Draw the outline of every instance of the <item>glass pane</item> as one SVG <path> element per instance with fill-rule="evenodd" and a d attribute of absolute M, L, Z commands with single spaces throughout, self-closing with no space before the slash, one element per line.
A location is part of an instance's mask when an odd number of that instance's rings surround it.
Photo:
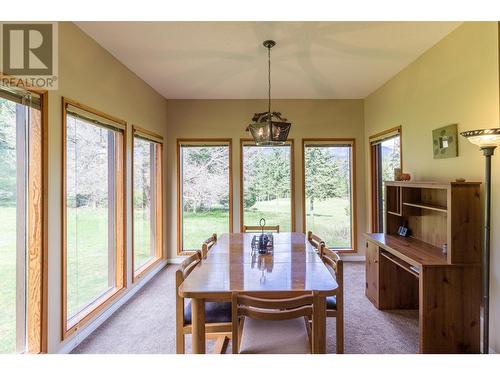
<path fill-rule="evenodd" d="M 0 353 L 11 353 L 16 351 L 16 327 L 17 323 L 16 314 L 16 291 L 17 245 L 17 233 L 18 217 L 17 213 L 18 205 L 17 187 L 18 181 L 17 176 L 19 165 L 16 154 L 18 146 L 16 140 L 16 103 L 0 97 L 0 218 L 0 307 Z"/>
<path fill-rule="evenodd" d="M 114 255 L 114 165 L 115 161 L 114 152 L 114 132 L 68 116 L 67 121 L 67 148 L 66 152 L 67 174 L 66 188 L 67 194 L 67 318 L 71 318 L 107 291 L 114 286 L 113 259 L 110 263 L 110 252 Z"/>
<path fill-rule="evenodd" d="M 134 270 L 136 270 L 148 262 L 151 258 L 155 256 L 154 249 L 154 233 L 153 229 L 154 211 L 152 211 L 152 197 L 155 193 L 152 183 L 155 149 L 154 143 L 138 138 L 134 138 L 134 170 L 134 185 L 133 189 L 134 195 L 133 199 L 134 209 L 134 224 L 133 228 L 134 242 Z"/>
<path fill-rule="evenodd" d="M 184 250 L 200 249 L 203 242 L 214 233 L 229 233 L 229 146 L 181 146 L 182 178 L 182 238 Z"/>
<path fill-rule="evenodd" d="M 351 147 L 344 145 L 330 145 L 326 146 L 305 146 L 305 183 L 306 215 L 306 231 L 311 231 L 323 239 L 328 247 L 339 249 L 352 249 L 352 224 L 351 173 Z"/>
<path fill-rule="evenodd" d="M 266 225 L 280 225 L 280 231 L 291 232 L 291 149 L 290 145 L 280 146 L 264 146 L 244 145 L 243 150 L 243 189 L 244 225 L 258 225 L 261 218 L 266 219 Z"/>
<path fill-rule="evenodd" d="M 382 185 L 383 183 L 383 181 L 394 181 L 394 168 L 401 168 L 400 149 L 400 136 L 398 135 L 380 143 L 380 158 L 379 173 L 381 173 Z M 385 190 L 382 186 L 381 193 L 381 198 L 380 207 L 382 207 L 383 213 L 382 218 L 385 218 Z M 380 225 L 379 231 L 383 231 L 383 225 Z"/>

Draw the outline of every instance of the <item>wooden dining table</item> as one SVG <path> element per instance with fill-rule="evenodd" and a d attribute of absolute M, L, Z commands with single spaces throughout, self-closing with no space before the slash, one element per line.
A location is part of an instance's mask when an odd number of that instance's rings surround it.
<path fill-rule="evenodd" d="M 230 301 L 233 291 L 278 298 L 299 295 L 315 291 L 317 295 L 318 320 L 313 323 L 313 335 L 317 335 L 315 352 L 324 353 L 326 349 L 326 297 L 336 294 L 338 285 L 320 258 L 315 249 L 307 240 L 304 233 L 273 233 L 273 254 L 260 255 L 252 251 L 252 239 L 256 233 L 242 233 L 222 234 L 207 255 L 179 287 L 179 294 L 185 298 L 191 298 L 192 308 L 192 353 L 205 353 L 205 301 Z"/>

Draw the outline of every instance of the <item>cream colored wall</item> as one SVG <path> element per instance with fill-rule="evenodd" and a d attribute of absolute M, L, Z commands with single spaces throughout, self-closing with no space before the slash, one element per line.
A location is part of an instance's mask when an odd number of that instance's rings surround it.
<path fill-rule="evenodd" d="M 48 324 L 49 340 L 48 345 L 50 354 L 56 352 L 61 348 L 61 197 L 62 124 L 61 111 L 61 97 L 67 97 L 124 120 L 129 124 L 127 131 L 127 175 L 131 176 L 131 124 L 138 125 L 160 134 L 166 137 L 166 100 L 73 24 L 64 22 L 59 24 L 59 90 L 49 92 L 49 125 L 48 129 L 49 189 L 48 195 L 49 217 L 48 239 L 49 255 L 49 277 L 48 281 L 49 291 L 49 320 Z M 131 286 L 131 241 L 132 237 L 130 221 L 128 219 L 127 236 L 128 285 Z M 126 186 L 127 198 L 126 216 L 131 218 L 131 181 L 128 177 Z"/>
<path fill-rule="evenodd" d="M 483 180 L 484 159 L 481 152 L 466 140 L 459 136 L 459 157 L 434 161 L 432 150 L 432 129 L 450 124 L 457 123 L 459 132 L 472 129 L 494 127 L 499 127 L 499 90 L 498 31 L 497 22 L 467 22 L 451 33 L 436 45 L 403 70 L 365 100 L 365 138 L 364 147 L 368 150 L 368 136 L 398 125 L 402 125 L 403 165 L 404 171 L 412 173 L 413 179 L 426 180 L 451 180 L 461 177 L 471 180 Z M 491 288 L 492 288 L 490 345 L 496 352 L 500 352 L 500 230 L 500 155 L 493 156 L 492 263 Z M 368 227 L 370 215 L 367 207 L 366 214 L 366 226 Z M 369 154 L 365 153 L 365 165 L 369 165 Z M 368 182 L 369 167 L 364 172 Z M 369 203 L 369 189 L 366 189 L 366 198 Z"/>
<path fill-rule="evenodd" d="M 176 259 L 177 239 L 177 227 L 176 144 L 176 138 L 232 138 L 233 146 L 233 219 L 234 231 L 240 231 L 240 138 L 248 138 L 249 136 L 245 129 L 254 113 L 264 111 L 267 106 L 266 100 L 167 100 L 168 139 L 167 148 L 167 210 L 167 235 L 169 258 Z M 363 135 L 363 100 L 273 100 L 273 109 L 281 112 L 293 123 L 289 137 L 294 139 L 295 183 L 296 231 L 302 231 L 302 138 L 322 137 L 327 138 L 356 138 L 356 174 L 358 245 L 360 255 L 364 254 L 364 248 L 359 246 L 362 242 L 362 234 L 365 230 L 365 188 Z"/>

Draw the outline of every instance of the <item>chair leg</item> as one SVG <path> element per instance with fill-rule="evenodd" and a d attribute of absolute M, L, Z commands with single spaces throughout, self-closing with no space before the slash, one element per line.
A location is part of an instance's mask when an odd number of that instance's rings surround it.
<path fill-rule="evenodd" d="M 343 318 L 341 314 L 338 314 L 340 315 L 336 317 L 336 353 L 339 354 L 343 354 L 344 352 L 344 327 Z"/>
<path fill-rule="evenodd" d="M 221 336 L 217 338 L 215 345 L 214 354 L 225 354 L 229 343 L 229 337 L 226 335 L 221 335 Z"/>
<path fill-rule="evenodd" d="M 185 354 L 185 336 L 181 329 L 177 329 L 176 336 L 176 353 L 179 354 Z"/>

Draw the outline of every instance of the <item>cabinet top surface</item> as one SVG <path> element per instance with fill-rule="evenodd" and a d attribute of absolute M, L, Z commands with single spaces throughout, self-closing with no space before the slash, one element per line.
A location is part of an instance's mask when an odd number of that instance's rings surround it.
<path fill-rule="evenodd" d="M 457 182 L 455 181 L 384 181 L 387 186 L 417 187 L 430 188 L 449 188 L 453 186 L 472 185 L 480 185 L 482 182 L 474 181 Z"/>
<path fill-rule="evenodd" d="M 368 239 L 374 242 L 384 249 L 413 265 L 419 266 L 448 265 L 446 256 L 442 254 L 441 249 L 419 240 L 409 237 L 403 237 L 381 233 L 368 233 L 366 235 Z"/>

